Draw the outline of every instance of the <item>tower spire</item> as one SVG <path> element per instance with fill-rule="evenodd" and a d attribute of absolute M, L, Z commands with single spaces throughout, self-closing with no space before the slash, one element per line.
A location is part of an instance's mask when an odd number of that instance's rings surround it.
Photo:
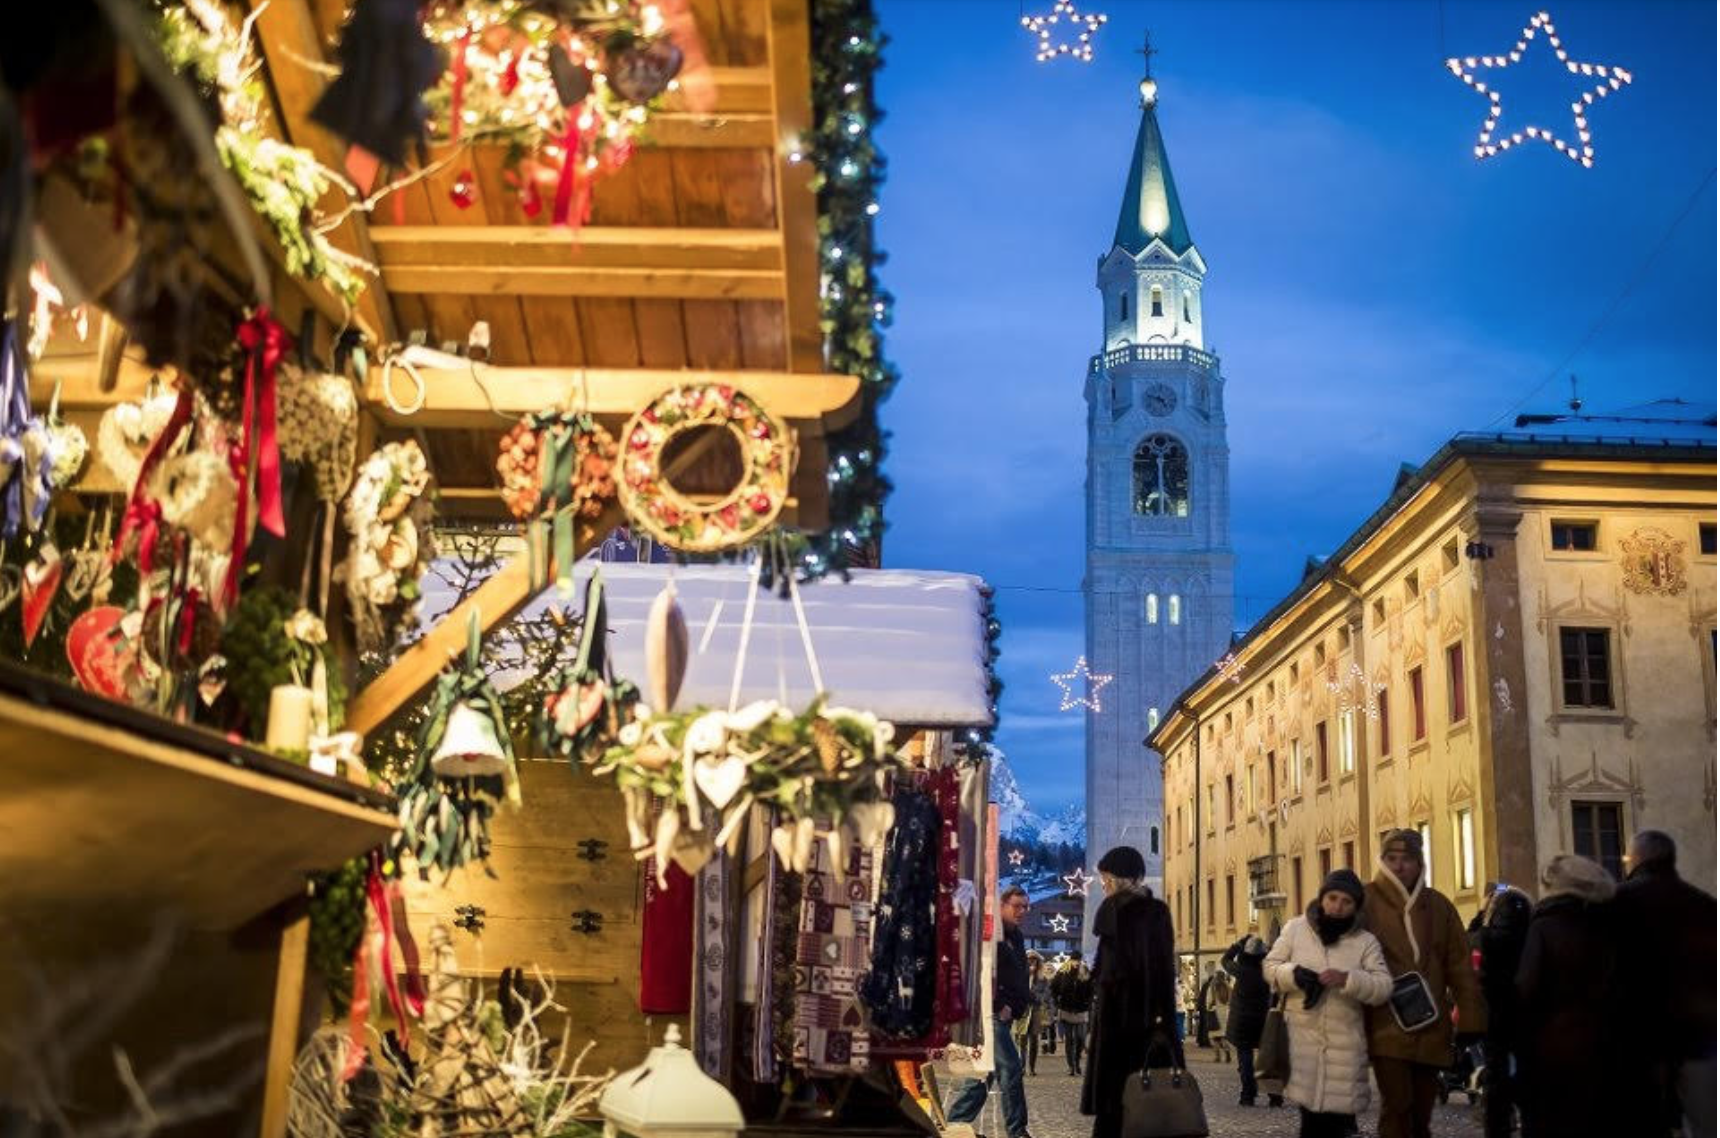
<path fill-rule="evenodd" d="M 1144 63 L 1143 78 L 1139 87 L 1143 107 L 1150 106 L 1157 102 L 1157 85 L 1152 75 L 1151 58 L 1158 52 L 1152 47 L 1150 29 L 1143 32 L 1143 47 L 1135 52 L 1143 56 Z"/>
<path fill-rule="evenodd" d="M 1173 253 L 1180 256 L 1193 245 L 1179 201 L 1156 115 L 1158 85 L 1152 74 L 1152 57 L 1157 54 L 1148 31 L 1143 36 L 1143 46 L 1135 52 L 1144 58 L 1143 77 L 1139 84 L 1141 118 L 1114 242 L 1132 254 L 1139 254 L 1153 239 L 1162 239 Z"/>

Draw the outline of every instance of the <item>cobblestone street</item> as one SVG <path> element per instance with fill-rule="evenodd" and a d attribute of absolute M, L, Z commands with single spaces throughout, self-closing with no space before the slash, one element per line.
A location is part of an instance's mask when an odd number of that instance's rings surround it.
<path fill-rule="evenodd" d="M 1201 1086 L 1213 1138 L 1294 1138 L 1298 1131 L 1298 1113 L 1293 1104 L 1273 1110 L 1263 1106 L 1247 1108 L 1238 1105 L 1240 1084 L 1234 1066 L 1222 1066 L 1211 1061 L 1212 1051 L 1189 1050 L 1189 1059 Z M 1079 1113 L 1080 1078 L 1068 1074 L 1062 1051 L 1055 1055 L 1040 1057 L 1037 1075 L 1027 1076 L 1026 1085 L 1031 1131 L 1035 1138 L 1085 1138 L 1090 1132 L 1092 1121 Z M 1477 1138 L 1482 1133 L 1478 1108 L 1473 1112 L 1460 1096 L 1450 1104 L 1435 1108 L 1433 1131 L 1437 1138 Z M 1002 1134 L 1001 1120 L 993 1117 L 994 1094 L 978 1129 L 994 1137 Z M 1377 1112 L 1371 1111 L 1361 1118 L 1362 1135 L 1377 1135 Z M 1374 1091 L 1374 1103 L 1377 1108 L 1378 1092 Z"/>

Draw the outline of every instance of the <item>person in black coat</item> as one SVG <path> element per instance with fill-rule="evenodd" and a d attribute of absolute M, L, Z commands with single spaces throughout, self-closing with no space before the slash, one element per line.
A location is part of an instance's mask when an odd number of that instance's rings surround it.
<path fill-rule="evenodd" d="M 1542 898 L 1533 912 L 1516 980 L 1521 1063 L 1519 1093 L 1524 1138 L 1571 1138 L 1582 1135 L 1606 1135 L 1610 1138 L 1667 1133 L 1653 1124 L 1655 1115 L 1631 1075 L 1630 1050 L 1638 1045 L 1627 1027 L 1627 995 L 1620 990 L 1618 943 L 1630 931 L 1619 929 L 1610 903 L 1616 886 L 1607 871 L 1591 859 L 1564 854 L 1552 859 L 1542 874 Z"/>
<path fill-rule="evenodd" d="M 1693 1135 L 1715 1135 L 1716 899 L 1680 877 L 1676 868 L 1676 845 L 1666 833 L 1647 829 L 1633 837 L 1628 856 L 1629 873 L 1613 901 L 1621 929 L 1625 931 L 1623 980 L 1632 988 L 1632 1000 L 1653 1027 L 1640 1041 L 1645 1066 L 1664 1108 L 1671 1130 L 1686 1124 Z"/>
<path fill-rule="evenodd" d="M 1123 1089 L 1128 1078 L 1146 1067 L 1150 1047 L 1163 1049 L 1154 1053 L 1156 1060 L 1167 1050 L 1173 1066 L 1186 1066 L 1175 1020 L 1177 971 L 1171 911 L 1144 886 L 1145 862 L 1140 852 L 1130 847 L 1115 847 L 1100 860 L 1098 868 L 1105 895 L 1093 925 L 1099 942 L 1094 973 L 1095 999 L 1092 1016 L 1090 1052 L 1081 1100 L 1081 1113 L 1094 1118 L 1093 1138 L 1118 1138 L 1121 1132 Z"/>
<path fill-rule="evenodd" d="M 1240 1106 L 1254 1106 L 1258 1092 L 1254 1069 L 1255 1052 L 1259 1048 L 1272 996 L 1262 967 L 1269 948 L 1261 938 L 1250 935 L 1240 939 L 1227 949 L 1221 959 L 1221 966 L 1235 981 L 1231 995 L 1225 1033 L 1235 1049 L 1241 1083 Z M 1272 1105 L 1281 1105 L 1281 1096 L 1273 1095 L 1278 1101 Z"/>
<path fill-rule="evenodd" d="M 1519 1016 L 1516 981 L 1534 908 L 1533 903 L 1523 891 L 1501 882 L 1488 890 L 1488 899 L 1472 923 L 1472 943 L 1479 956 L 1479 981 L 1488 1009 L 1488 1027 L 1483 1041 L 1485 1110 L 1484 1131 L 1486 1138 L 1509 1138 L 1513 1131 L 1518 1082 L 1513 1073 Z"/>

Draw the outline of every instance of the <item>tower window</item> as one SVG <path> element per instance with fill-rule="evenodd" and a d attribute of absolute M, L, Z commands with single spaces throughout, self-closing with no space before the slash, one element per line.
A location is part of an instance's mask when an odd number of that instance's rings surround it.
<path fill-rule="evenodd" d="M 1192 321 L 1188 298 L 1184 295 L 1182 306 L 1182 318 L 1185 323 Z"/>
<path fill-rule="evenodd" d="M 1126 292 L 1119 295 L 1118 302 L 1119 300 L 1118 311 L 1119 319 L 1124 320 L 1128 319 L 1129 313 L 1129 300 L 1128 295 Z"/>
<path fill-rule="evenodd" d="M 1178 441 L 1167 434 L 1154 434 L 1146 438 L 1136 449 L 1134 459 L 1134 512 L 1140 515 L 1166 517 L 1186 517 L 1189 513 L 1189 465 L 1187 449 Z"/>
<path fill-rule="evenodd" d="M 1147 624 L 1157 624 L 1159 620 L 1159 599 L 1157 593 L 1147 593 L 1145 600 L 1145 619 Z"/>
<path fill-rule="evenodd" d="M 1181 605 L 1180 594 L 1171 594 L 1168 599 L 1168 619 L 1170 624 L 1175 625 L 1180 624 L 1181 612 Z"/>
<path fill-rule="evenodd" d="M 1153 285 L 1151 293 L 1151 316 L 1160 317 L 1164 316 L 1163 305 L 1163 290 L 1161 286 Z"/>

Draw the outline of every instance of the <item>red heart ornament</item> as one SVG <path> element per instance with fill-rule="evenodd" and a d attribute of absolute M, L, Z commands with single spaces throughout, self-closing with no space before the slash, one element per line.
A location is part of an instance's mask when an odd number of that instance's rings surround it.
<path fill-rule="evenodd" d="M 26 650 L 33 645 L 64 576 L 64 563 L 54 545 L 45 545 L 37 559 L 25 566 L 22 587 L 22 617 L 24 638 Z"/>
<path fill-rule="evenodd" d="M 128 641 L 117 631 L 126 613 L 118 606 L 99 606 L 86 611 L 74 620 L 69 628 L 66 643 L 67 656 L 81 687 L 114 700 L 125 700 L 125 677 L 135 668 L 136 656 Z"/>

